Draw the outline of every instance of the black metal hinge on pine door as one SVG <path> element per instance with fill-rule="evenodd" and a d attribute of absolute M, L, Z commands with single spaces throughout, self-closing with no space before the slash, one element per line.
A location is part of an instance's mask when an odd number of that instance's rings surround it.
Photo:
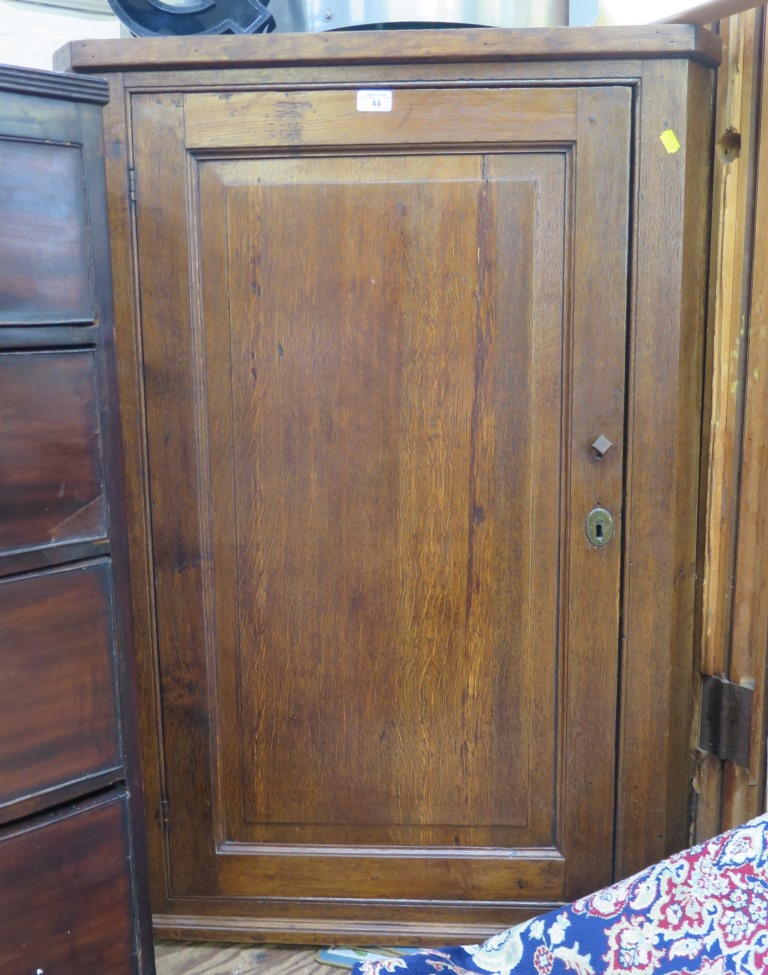
<path fill-rule="evenodd" d="M 699 747 L 721 759 L 742 766 L 749 766 L 751 718 L 754 690 L 717 677 L 705 676 L 702 685 L 702 699 Z"/>

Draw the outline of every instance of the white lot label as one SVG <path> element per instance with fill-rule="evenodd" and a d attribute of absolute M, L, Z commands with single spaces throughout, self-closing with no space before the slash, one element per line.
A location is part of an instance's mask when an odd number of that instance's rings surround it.
<path fill-rule="evenodd" d="M 361 90 L 357 92 L 357 110 L 361 112 L 389 112 L 392 110 L 393 94 L 391 90 Z"/>

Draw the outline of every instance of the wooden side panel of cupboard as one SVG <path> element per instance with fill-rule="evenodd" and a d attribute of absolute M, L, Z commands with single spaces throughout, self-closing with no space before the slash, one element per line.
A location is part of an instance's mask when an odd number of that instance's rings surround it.
<path fill-rule="evenodd" d="M 354 91 L 135 94 L 131 100 L 148 476 L 165 801 L 168 817 L 168 897 L 185 898 L 190 910 L 248 914 L 252 928 L 328 931 L 350 916 L 398 936 L 435 917 L 447 931 L 465 932 L 596 889 L 612 876 L 625 379 L 631 91 L 615 88 L 395 90 L 391 113 L 358 113 Z M 598 504 L 613 512 L 616 537 L 602 548 L 588 542 L 584 519 Z M 613 445 L 601 460 L 592 445 L 601 435 Z"/>

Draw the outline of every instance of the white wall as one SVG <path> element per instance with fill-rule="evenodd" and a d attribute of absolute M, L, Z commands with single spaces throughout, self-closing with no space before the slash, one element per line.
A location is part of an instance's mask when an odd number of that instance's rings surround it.
<path fill-rule="evenodd" d="M 92 38 L 115 38 L 120 36 L 120 24 L 116 17 L 87 17 L 80 15 L 62 13 L 52 9 L 26 9 L 20 5 L 12 5 L 0 0 L 0 63 L 26 67 L 51 69 L 53 52 L 70 40 Z"/>

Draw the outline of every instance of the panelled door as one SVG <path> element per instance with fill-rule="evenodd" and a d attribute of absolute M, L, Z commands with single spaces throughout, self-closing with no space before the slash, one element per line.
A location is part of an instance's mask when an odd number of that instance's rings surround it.
<path fill-rule="evenodd" d="M 500 88 L 406 88 L 370 93 L 344 89 L 133 95 L 132 113 L 152 553 L 162 795 L 148 794 L 150 808 L 166 803 L 167 897 L 190 915 L 245 913 L 265 932 L 271 918 L 301 918 L 307 932 L 341 930 L 348 919 L 414 934 L 425 918 L 446 935 L 478 931 L 491 918 L 515 919 L 611 881 L 617 712 L 631 94 L 629 88 Z M 611 513 L 603 519 L 590 542 L 585 524 L 595 506 Z"/>

